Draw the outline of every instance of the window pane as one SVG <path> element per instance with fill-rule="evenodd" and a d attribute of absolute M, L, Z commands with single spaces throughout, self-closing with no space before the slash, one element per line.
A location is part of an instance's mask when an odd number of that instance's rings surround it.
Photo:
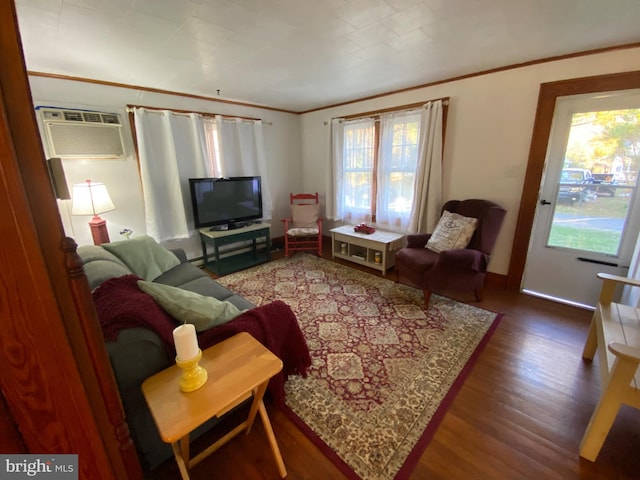
<path fill-rule="evenodd" d="M 217 176 L 221 176 L 220 148 L 219 147 L 219 136 L 217 130 L 217 126 L 214 120 L 210 119 L 204 120 L 205 137 L 207 145 L 208 165 L 208 175 Z"/>
<path fill-rule="evenodd" d="M 372 172 L 350 172 L 345 175 L 345 186 L 344 190 L 346 206 L 355 209 L 364 209 L 369 211 L 370 207 L 370 196 L 372 180 Z"/>
<path fill-rule="evenodd" d="M 370 216 L 371 212 L 373 170 L 375 158 L 375 128 L 372 121 L 370 122 L 346 126 L 344 132 L 344 146 L 343 155 L 344 167 L 343 204 L 348 211 L 355 212 L 360 212 L 359 215 Z M 351 218 L 357 218 L 352 215 Z"/>
<path fill-rule="evenodd" d="M 374 135 L 374 127 L 367 125 L 346 127 L 345 132 L 344 151 L 345 169 L 373 169 Z"/>
<path fill-rule="evenodd" d="M 388 204 L 388 210 L 392 212 L 401 213 L 409 213 L 411 209 L 411 205 L 413 197 L 413 191 L 415 175 L 414 173 L 392 173 L 390 176 L 390 187 L 388 191 L 388 198 L 391 200 Z"/>
<path fill-rule="evenodd" d="M 547 246 L 570 248 L 617 256 L 628 219 L 630 201 L 636 196 L 637 182 L 637 173 L 640 166 L 640 109 L 574 113 L 560 178 Z"/>
<path fill-rule="evenodd" d="M 413 197 L 415 174 L 417 166 L 419 119 L 418 115 L 394 119 L 392 126 L 390 150 L 383 149 L 383 156 L 387 151 L 390 158 L 381 158 L 382 174 L 386 178 L 379 193 L 381 200 L 381 205 L 389 212 L 408 214 L 410 213 Z"/>

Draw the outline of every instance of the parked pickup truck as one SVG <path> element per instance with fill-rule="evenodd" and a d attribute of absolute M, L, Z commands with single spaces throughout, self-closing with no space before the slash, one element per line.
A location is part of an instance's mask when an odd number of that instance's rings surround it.
<path fill-rule="evenodd" d="M 594 180 L 590 170 L 577 168 L 567 168 L 562 170 L 560 180 L 558 196 L 558 201 L 566 201 L 572 204 L 580 204 L 586 201 L 594 200 L 597 198 L 594 184 Z"/>
<path fill-rule="evenodd" d="M 601 196 L 607 196 L 612 197 L 615 195 L 615 191 L 616 187 L 614 185 L 616 181 L 613 173 L 592 173 L 593 182 L 596 186 L 595 189 L 596 195 Z"/>

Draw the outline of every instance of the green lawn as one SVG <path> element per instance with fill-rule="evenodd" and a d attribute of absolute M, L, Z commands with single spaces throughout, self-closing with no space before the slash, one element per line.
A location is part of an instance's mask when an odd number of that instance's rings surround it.
<path fill-rule="evenodd" d="M 616 232 L 570 225 L 552 224 L 548 245 L 553 246 L 570 248 L 616 255 L 622 232 Z M 570 214 L 582 216 L 588 218 L 617 218 L 624 219 L 626 215 L 630 198 L 627 194 L 613 197 L 599 197 L 594 200 L 577 205 L 572 205 L 557 203 L 555 214 Z"/>
<path fill-rule="evenodd" d="M 564 247 L 614 255 L 617 254 L 617 250 L 620 239 L 620 232 L 607 231 L 596 229 L 590 229 L 560 225 L 553 225 L 551 231 L 548 244 L 551 246 Z"/>
<path fill-rule="evenodd" d="M 556 208 L 556 213 L 569 213 L 578 214 L 590 217 L 602 217 L 625 218 L 631 196 L 627 195 L 619 195 L 612 197 L 598 197 L 597 199 L 585 202 L 579 205 L 577 204 L 571 205 L 567 203 L 557 203 Z"/>

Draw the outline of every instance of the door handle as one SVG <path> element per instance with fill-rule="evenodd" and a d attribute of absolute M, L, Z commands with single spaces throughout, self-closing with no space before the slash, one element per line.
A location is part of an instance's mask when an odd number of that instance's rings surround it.
<path fill-rule="evenodd" d="M 551 205 L 551 202 L 549 202 L 543 199 L 543 200 L 540 201 L 540 204 L 544 206 L 547 205 Z"/>

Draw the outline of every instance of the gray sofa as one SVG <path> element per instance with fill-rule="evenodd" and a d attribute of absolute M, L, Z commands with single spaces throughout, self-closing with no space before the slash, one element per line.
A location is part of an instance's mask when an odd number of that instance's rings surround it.
<path fill-rule="evenodd" d="M 132 438 L 135 444 L 143 467 L 149 471 L 173 456 L 170 446 L 162 441 L 158 433 L 141 391 L 141 384 L 148 377 L 172 365 L 175 361 L 167 351 L 166 344 L 157 333 L 148 328 L 140 327 L 122 328 L 117 334 L 115 341 L 106 341 L 106 346 L 121 396 Z M 241 310 L 251 309 L 255 306 L 242 297 L 233 293 L 212 279 L 207 273 L 188 262 L 183 250 L 171 250 L 177 260 L 166 265 L 176 264 L 155 278 L 146 278 L 154 282 L 177 287 L 232 303 Z M 143 278 L 115 254 L 100 246 L 78 246 L 78 252 L 83 262 L 85 271 L 92 291 L 108 280 L 127 275 L 135 274 Z M 192 433 L 192 438 L 198 437 L 217 422 L 214 418 Z"/>

